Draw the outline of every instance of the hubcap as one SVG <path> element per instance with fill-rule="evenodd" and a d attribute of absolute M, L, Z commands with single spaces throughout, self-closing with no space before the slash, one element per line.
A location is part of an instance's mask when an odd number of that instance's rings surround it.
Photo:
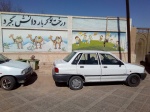
<path fill-rule="evenodd" d="M 2 84 L 3 88 L 5 88 L 6 89 L 11 87 L 11 81 L 7 79 L 6 79 L 4 80 L 3 80 Z"/>
<path fill-rule="evenodd" d="M 133 77 L 131 80 L 131 81 L 133 84 L 137 83 L 137 81 L 136 77 Z"/>
<path fill-rule="evenodd" d="M 81 85 L 81 80 L 75 79 L 73 80 L 72 81 L 72 87 L 77 88 L 79 88 Z"/>

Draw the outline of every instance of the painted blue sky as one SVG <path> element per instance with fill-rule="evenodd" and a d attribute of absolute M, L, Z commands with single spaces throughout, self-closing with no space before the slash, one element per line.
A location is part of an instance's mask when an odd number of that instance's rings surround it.
<path fill-rule="evenodd" d="M 11 0 L 14 6 L 18 6 L 22 8 L 26 13 L 36 13 L 40 14 L 42 13 L 47 14 L 62 15 L 81 16 L 85 16 L 104 17 L 126 17 L 126 0 Z M 130 2 L 130 16 L 132 19 L 132 25 L 136 27 L 143 27 L 150 28 L 150 12 L 149 14 L 150 8 L 150 0 L 129 0 Z"/>

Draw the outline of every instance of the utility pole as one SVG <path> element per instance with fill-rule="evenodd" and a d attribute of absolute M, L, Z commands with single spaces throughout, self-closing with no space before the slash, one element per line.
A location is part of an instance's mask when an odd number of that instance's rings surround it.
<path fill-rule="evenodd" d="M 126 0 L 126 11 L 127 25 L 127 34 L 128 48 L 128 63 L 131 63 L 131 50 L 130 37 L 130 13 L 129 4 L 129 0 Z"/>

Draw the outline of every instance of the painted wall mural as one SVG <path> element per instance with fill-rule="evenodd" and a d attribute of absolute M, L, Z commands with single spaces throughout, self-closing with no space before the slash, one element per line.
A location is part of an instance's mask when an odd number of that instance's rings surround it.
<path fill-rule="evenodd" d="M 72 50 L 99 50 L 114 51 L 118 51 L 120 49 L 122 51 L 127 51 L 127 44 L 126 33 L 110 32 L 105 33 L 107 32 L 73 32 L 73 37 L 72 37 L 73 39 Z"/>
<path fill-rule="evenodd" d="M 44 15 L 38 14 L 40 15 L 25 14 L 1 13 L 0 15 L 1 25 L 1 29 L 0 34 L 2 34 L 0 41 L 3 45 L 3 48 L 0 48 L 1 52 L 54 52 L 61 51 L 70 52 L 71 50 L 96 50 L 117 51 L 119 50 L 127 52 L 126 23 L 126 19 L 120 18 L 116 18 L 96 17 L 82 17 L 68 16 Z M 72 41 L 70 42 L 68 44 L 68 41 Z M 72 49 L 71 48 L 72 45 Z"/>
<path fill-rule="evenodd" d="M 44 51 L 48 52 L 55 51 L 67 51 L 68 47 L 67 31 L 50 31 L 32 30 L 14 30 L 4 29 L 3 32 L 3 44 L 4 52 L 22 52 L 29 51 L 27 52 L 40 51 Z"/>
<path fill-rule="evenodd" d="M 24 15 L 13 15 L 3 14 L 2 17 L 2 26 L 9 27 L 31 27 L 35 28 L 33 27 L 40 28 L 62 28 L 60 29 L 64 28 L 67 28 L 67 21 L 68 21 L 67 17 L 63 17 L 49 16 L 40 16 Z"/>

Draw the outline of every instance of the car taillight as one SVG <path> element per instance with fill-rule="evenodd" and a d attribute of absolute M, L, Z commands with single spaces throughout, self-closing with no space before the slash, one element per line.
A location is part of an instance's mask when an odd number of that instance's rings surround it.
<path fill-rule="evenodd" d="M 59 70 L 56 66 L 55 69 L 55 73 L 59 73 Z"/>

